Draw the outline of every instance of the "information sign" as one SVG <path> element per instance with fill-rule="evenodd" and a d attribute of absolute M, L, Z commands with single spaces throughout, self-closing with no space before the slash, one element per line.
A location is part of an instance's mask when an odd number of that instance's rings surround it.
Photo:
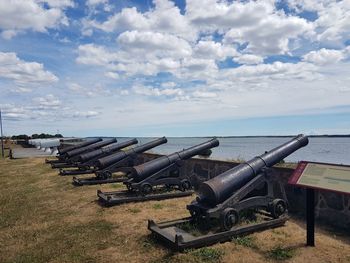
<path fill-rule="evenodd" d="M 310 162 L 306 162 L 304 161 L 299 163 L 293 174 L 289 180 L 289 184 L 292 184 L 312 188 L 327 190 L 349 194 L 350 194 L 350 166 L 333 164 L 320 163 Z"/>

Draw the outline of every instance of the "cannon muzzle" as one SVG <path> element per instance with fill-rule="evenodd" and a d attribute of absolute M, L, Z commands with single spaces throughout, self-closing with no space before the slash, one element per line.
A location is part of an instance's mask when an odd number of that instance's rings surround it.
<path fill-rule="evenodd" d="M 219 141 L 215 138 L 212 139 L 203 143 L 178 152 L 173 153 L 169 155 L 160 157 L 143 164 L 131 168 L 131 172 L 128 176 L 133 179 L 137 182 L 139 182 L 151 175 L 165 168 L 170 165 L 175 163 L 181 160 L 185 160 L 199 154 L 208 149 L 219 146 Z"/>
<path fill-rule="evenodd" d="M 241 164 L 209 180 L 200 184 L 198 192 L 197 202 L 210 206 L 214 206 L 226 200 L 232 193 L 240 188 L 255 177 L 257 174 L 261 173 L 262 169 L 266 167 L 270 167 L 282 160 L 297 150 L 307 145 L 308 143 L 308 137 L 303 135 L 298 135 L 298 136 L 284 144 L 273 149 L 260 156 L 254 158 L 247 162 Z"/>
<path fill-rule="evenodd" d="M 153 148 L 162 144 L 167 143 L 167 141 L 166 137 L 162 137 L 152 141 L 136 147 L 123 151 L 112 154 L 97 160 L 95 164 L 95 166 L 101 169 L 105 168 L 126 158 L 134 154 L 136 154 L 141 153 Z"/>
<path fill-rule="evenodd" d="M 62 149 L 59 146 L 58 151 L 61 156 L 68 152 L 76 149 L 90 145 L 96 143 L 103 140 L 101 139 L 103 138 L 95 138 L 93 139 L 88 139 L 85 141 L 81 143 L 74 145 L 66 147 Z"/>
<path fill-rule="evenodd" d="M 66 156 L 68 159 L 72 157 L 76 156 L 85 152 L 94 150 L 105 146 L 113 143 L 117 142 L 117 140 L 116 138 L 112 138 L 110 139 L 106 139 L 96 143 L 83 147 L 70 151 L 66 153 Z"/>
<path fill-rule="evenodd" d="M 82 163 L 85 162 L 86 162 L 94 158 L 98 158 L 98 156 L 103 155 L 107 155 L 108 153 L 112 153 L 117 151 L 121 149 L 129 146 L 138 143 L 138 141 L 135 137 L 134 139 L 119 143 L 114 143 L 101 148 L 90 152 L 85 153 L 80 155 L 78 161 Z"/>

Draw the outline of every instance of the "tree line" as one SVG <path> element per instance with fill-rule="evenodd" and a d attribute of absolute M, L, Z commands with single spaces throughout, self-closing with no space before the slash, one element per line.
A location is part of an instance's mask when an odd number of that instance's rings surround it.
<path fill-rule="evenodd" d="M 11 136 L 11 139 L 14 140 L 21 140 L 38 139 L 55 138 L 63 138 L 63 135 L 61 134 L 57 134 L 51 135 L 53 134 L 40 133 L 42 134 L 32 134 L 31 136 L 24 134 L 19 135 L 15 135 Z"/>

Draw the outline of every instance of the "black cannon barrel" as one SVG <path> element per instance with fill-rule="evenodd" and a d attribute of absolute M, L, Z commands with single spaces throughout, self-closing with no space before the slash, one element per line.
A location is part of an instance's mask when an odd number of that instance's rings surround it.
<path fill-rule="evenodd" d="M 166 137 L 162 137 L 152 141 L 136 147 L 129 149 L 125 151 L 118 152 L 107 156 L 97 160 L 95 166 L 101 169 L 105 168 L 113 164 L 114 163 L 118 162 L 131 155 L 141 153 L 153 148 L 162 144 L 167 143 L 167 141 Z"/>
<path fill-rule="evenodd" d="M 67 152 L 66 155 L 69 158 L 76 156 L 90 150 L 91 151 L 95 150 L 96 149 L 103 147 L 112 143 L 116 142 L 117 140 L 116 138 L 112 138 L 110 139 L 105 139 L 99 142 L 83 147 Z"/>
<path fill-rule="evenodd" d="M 58 151 L 60 155 L 62 155 L 70 151 L 83 147 L 93 144 L 97 142 L 102 141 L 102 138 L 95 138 L 93 139 L 88 139 L 85 141 L 81 143 L 74 145 L 66 147 L 62 149 L 59 148 Z"/>
<path fill-rule="evenodd" d="M 107 155 L 108 153 L 112 153 L 117 151 L 121 149 L 129 146 L 138 143 L 138 140 L 135 138 L 124 142 L 118 143 L 114 143 L 96 150 L 82 154 L 79 156 L 78 161 L 84 163 L 82 162 L 86 162 L 94 158 L 96 158 L 100 155 Z"/>
<path fill-rule="evenodd" d="M 198 191 L 198 202 L 212 206 L 214 206 L 224 201 L 233 194 L 232 193 L 240 188 L 259 174 L 264 167 L 270 167 L 282 160 L 289 155 L 308 144 L 308 137 L 303 135 L 298 135 L 298 136 L 262 155 L 254 158 L 247 162 L 241 164 L 209 180 L 200 184 Z"/>
<path fill-rule="evenodd" d="M 149 176 L 174 163 L 181 160 L 185 160 L 199 154 L 208 149 L 219 146 L 219 141 L 215 138 L 208 141 L 178 152 L 173 153 L 169 155 L 160 157 L 143 164 L 133 167 L 129 176 L 137 182 L 139 182 L 143 180 Z"/>

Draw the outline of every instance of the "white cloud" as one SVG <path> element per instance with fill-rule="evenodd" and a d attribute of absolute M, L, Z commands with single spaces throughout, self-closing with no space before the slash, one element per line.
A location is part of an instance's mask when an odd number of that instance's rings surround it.
<path fill-rule="evenodd" d="M 80 85 L 76 83 L 71 83 L 68 85 L 68 89 L 69 89 L 74 92 L 83 92 L 84 90 L 84 88 Z"/>
<path fill-rule="evenodd" d="M 76 61 L 81 64 L 93 65 L 97 65 L 104 66 L 108 64 L 112 61 L 113 61 L 116 55 L 113 54 L 107 51 L 104 47 L 95 45 L 96 44 L 86 44 L 84 45 L 80 45 L 78 48 L 78 53 L 79 55 Z"/>
<path fill-rule="evenodd" d="M 181 15 L 180 10 L 175 6 L 173 2 L 166 0 L 154 0 L 155 7 L 156 8 L 144 13 L 139 13 L 135 7 L 121 9 L 123 10 L 111 16 L 104 22 L 100 22 L 86 19 L 83 21 L 84 27 L 83 32 L 87 29 L 96 28 L 108 32 L 118 32 L 138 30 L 143 31 L 154 31 L 162 33 L 169 33 L 186 39 L 193 40 L 196 36 L 196 31 L 191 27 L 189 22 L 185 16 Z"/>
<path fill-rule="evenodd" d="M 316 35 L 316 39 L 320 42 L 329 44 L 335 46 L 342 47 L 344 42 L 349 38 L 350 32 L 350 6 L 348 1 L 314 0 L 292 0 L 287 3 L 298 12 L 303 12 L 304 10 L 316 12 L 318 16 L 314 23 Z"/>
<path fill-rule="evenodd" d="M 17 93 L 28 93 L 32 92 L 32 89 L 24 87 L 19 87 L 15 89 L 14 92 Z"/>
<path fill-rule="evenodd" d="M 68 25 L 68 20 L 64 13 L 64 8 L 73 6 L 73 2 L 69 0 L 60 1 L 58 0 L 37 1 L 33 0 L 14 0 L 10 1 L 0 1 L 0 29 L 3 31 L 2 36 L 7 39 L 11 38 L 19 32 L 27 30 L 31 30 L 39 32 L 45 32 L 49 29 L 56 28 L 62 25 Z M 44 8 L 43 3 L 45 3 L 50 7 Z"/>
<path fill-rule="evenodd" d="M 63 8 L 70 7 L 74 7 L 74 0 L 37 0 L 38 3 L 47 3 L 50 7 Z"/>
<path fill-rule="evenodd" d="M 221 78 L 228 78 L 232 80 L 236 80 L 247 81 L 247 80 L 254 81 L 265 79 L 265 80 L 292 79 L 296 80 L 297 79 L 312 80 L 321 76 L 317 73 L 318 68 L 312 64 L 304 62 L 300 62 L 295 64 L 291 63 L 283 63 L 278 61 L 271 64 L 245 65 L 243 65 L 237 68 L 223 70 L 223 75 L 222 73 Z"/>
<path fill-rule="evenodd" d="M 29 117 L 26 111 L 23 107 L 17 106 L 13 104 L 0 104 L 1 109 L 2 111 L 2 115 L 5 120 L 14 120 L 14 121 L 28 118 Z"/>
<path fill-rule="evenodd" d="M 200 91 L 196 91 L 192 93 L 192 96 L 196 98 L 208 98 L 206 99 L 216 98 L 217 96 L 217 94 L 213 92 Z"/>
<path fill-rule="evenodd" d="M 337 2 L 332 2 L 324 8 L 318 12 L 319 18 L 315 22 L 317 28 L 320 32 L 317 37 L 319 41 L 333 43 L 338 45 L 342 45 L 342 42 L 348 39 L 350 34 L 350 6 L 348 1 L 335 1 Z"/>
<path fill-rule="evenodd" d="M 86 5 L 87 5 L 91 7 L 102 4 L 104 4 L 108 3 L 108 0 L 88 0 L 86 1 Z"/>
<path fill-rule="evenodd" d="M 274 14 L 265 18 L 255 25 L 248 27 L 230 29 L 225 35 L 224 42 L 227 43 L 248 43 L 246 50 L 258 55 L 285 54 L 290 51 L 289 44 L 291 39 L 295 39 L 301 36 L 304 36 L 313 32 L 313 28 L 312 24 L 301 18 Z"/>
<path fill-rule="evenodd" d="M 132 87 L 132 91 L 136 94 L 150 96 L 157 96 L 155 97 L 164 96 L 181 96 L 184 94 L 182 90 L 178 88 L 170 88 L 160 89 L 147 86 L 140 85 L 136 85 Z"/>
<path fill-rule="evenodd" d="M 210 59 L 209 59 L 186 58 L 182 60 L 181 68 L 177 71 L 173 73 L 180 78 L 190 80 L 200 79 L 204 80 L 211 77 L 215 76 L 219 73 L 217 64 L 216 64 L 214 60 Z"/>
<path fill-rule="evenodd" d="M 105 47 L 92 44 L 87 44 L 78 46 L 78 58 L 76 59 L 77 63 L 89 65 L 102 66 L 106 68 L 107 72 L 104 76 L 111 78 L 115 78 L 122 73 L 128 76 L 140 74 L 143 75 L 155 75 L 159 72 L 164 71 L 172 72 L 180 67 L 180 60 L 165 56 L 176 54 L 177 52 L 174 46 L 174 50 L 154 50 L 150 49 L 142 51 L 136 47 L 127 47 L 128 51 L 122 51 L 112 52 L 106 49 Z M 133 57 L 132 61 L 129 57 Z M 142 54 L 148 54 L 145 56 Z M 164 55 L 165 57 L 160 57 Z"/>
<path fill-rule="evenodd" d="M 202 41 L 202 40 L 198 42 L 198 43 L 194 48 L 194 55 L 200 58 L 212 59 L 219 60 L 223 60 L 229 57 L 237 56 L 239 54 L 238 53 L 235 48 L 234 48 L 230 46 L 226 46 L 220 43 L 221 42 L 207 41 Z"/>
<path fill-rule="evenodd" d="M 166 83 L 162 83 L 161 86 L 164 88 L 172 88 L 176 87 L 177 84 L 174 82 L 164 82 Z"/>
<path fill-rule="evenodd" d="M 17 57 L 16 53 L 10 53 L 0 52 L 0 78 L 3 78 L 12 80 L 18 84 L 47 84 L 57 82 L 58 78 L 54 74 L 49 71 L 44 70 L 44 65 L 36 62 L 27 62 L 22 60 Z"/>
<path fill-rule="evenodd" d="M 58 40 L 62 43 L 71 43 L 71 40 L 66 37 L 65 37 Z"/>
<path fill-rule="evenodd" d="M 183 57 L 191 55 L 192 51 L 191 47 L 188 42 L 178 37 L 169 34 L 165 34 L 153 32 L 126 31 L 119 35 L 117 41 L 123 50 L 128 50 L 134 52 L 142 52 L 143 55 L 148 56 L 152 55 L 162 57 L 166 56 L 170 56 L 173 58 Z"/>
<path fill-rule="evenodd" d="M 272 13 L 273 9 L 273 1 L 245 2 L 247 3 L 235 2 L 231 3 L 224 1 L 209 0 L 204 2 L 200 0 L 187 1 L 186 10 L 186 17 L 191 20 L 191 22 L 198 26 L 203 30 L 211 30 L 215 31 L 217 29 L 225 30 L 234 27 L 236 28 L 241 27 L 252 26 Z"/>
<path fill-rule="evenodd" d="M 85 28 L 97 28 L 104 31 L 108 32 L 112 32 L 115 30 L 121 31 L 148 28 L 148 22 L 146 18 L 140 13 L 139 14 L 135 7 L 130 8 L 124 8 L 121 12 L 114 15 L 108 18 L 109 19 L 102 23 L 95 21 L 83 20 Z"/>
<path fill-rule="evenodd" d="M 124 89 L 120 91 L 120 94 L 123 95 L 129 95 L 129 91 L 125 89 Z"/>
<path fill-rule="evenodd" d="M 73 117 L 78 118 L 89 118 L 98 116 L 100 113 L 96 111 L 91 111 L 92 110 L 88 111 L 77 111 L 73 113 Z"/>
<path fill-rule="evenodd" d="M 9 40 L 11 39 L 18 34 L 18 31 L 12 30 L 5 30 L 1 32 L 1 35 L 4 39 Z"/>
<path fill-rule="evenodd" d="M 90 85 L 88 88 L 80 85 L 81 84 L 76 83 L 72 82 L 74 83 L 68 83 L 67 86 L 69 90 L 78 95 L 90 98 L 95 98 L 99 96 L 109 96 L 111 92 L 110 91 L 108 88 L 103 87 L 100 85 L 94 85 L 91 87 Z"/>
<path fill-rule="evenodd" d="M 117 117 L 123 119 L 126 126 L 177 122 L 179 115 L 183 116 L 183 121 L 204 120 L 214 120 L 218 118 L 238 118 L 261 116 L 274 116 L 278 107 L 280 115 L 310 110 L 313 107 L 327 107 L 350 103 L 348 96 L 340 95 L 348 91 L 348 81 L 344 80 L 347 74 L 349 49 L 344 49 L 346 38 L 348 12 L 342 0 L 336 5 L 326 1 L 305 1 L 304 8 L 298 7 L 297 13 L 305 10 L 316 11 L 319 17 L 314 21 L 302 18 L 294 12 L 290 13 L 275 7 L 276 1 L 233 1 L 197 0 L 187 1 L 185 10 L 180 11 L 171 1 L 153 1 L 154 7 L 146 11 L 141 11 L 135 7 L 125 8 L 101 20 L 103 16 L 91 14 L 82 21 L 84 35 L 92 35 L 95 31 L 96 42 L 79 46 L 78 51 L 77 63 L 96 66 L 96 78 L 103 78 L 101 86 L 106 85 L 114 88 L 120 84 L 121 88 L 111 90 L 113 96 L 121 98 L 120 105 L 128 114 Z M 115 105 L 115 100 L 105 97 L 102 104 L 111 112 L 104 111 L 104 117 L 109 120 L 115 118 L 115 112 L 110 111 Z M 94 100 L 92 94 L 99 93 L 81 86 L 86 94 L 90 94 L 91 102 L 101 103 L 99 99 Z M 269 64 L 264 61 L 270 61 L 271 54 L 275 60 L 281 57 L 285 62 L 278 61 Z M 302 60 L 299 62 L 287 62 L 290 57 Z M 240 63 L 235 68 L 231 67 L 230 60 Z M 130 104 L 137 105 L 132 112 L 127 110 Z M 161 72 L 171 73 L 163 76 Z M 101 5 L 95 9 L 101 11 Z M 264 107 L 260 106 L 264 99 Z"/>
<path fill-rule="evenodd" d="M 289 6 L 294 9 L 299 13 L 305 10 L 308 11 L 318 11 L 324 9 L 325 5 L 333 1 L 331 0 L 289 0 L 288 3 Z"/>
<path fill-rule="evenodd" d="M 242 64 L 258 64 L 262 63 L 264 59 L 263 57 L 251 54 L 244 54 L 240 56 L 233 59 L 234 61 L 239 63 Z"/>
<path fill-rule="evenodd" d="M 60 105 L 61 107 L 62 102 L 57 98 L 53 95 L 51 94 L 49 94 L 44 97 L 42 97 L 34 98 L 33 101 L 39 108 L 46 109 L 58 109 Z"/>
<path fill-rule="evenodd" d="M 105 76 L 110 78 L 113 79 L 119 79 L 119 74 L 114 72 L 107 72 L 106 71 Z"/>
<path fill-rule="evenodd" d="M 339 50 L 334 50 L 322 48 L 322 49 L 316 51 L 312 51 L 308 53 L 303 56 L 303 60 L 309 62 L 319 65 L 331 64 L 336 63 L 340 61 L 346 57 L 345 51 Z"/>

